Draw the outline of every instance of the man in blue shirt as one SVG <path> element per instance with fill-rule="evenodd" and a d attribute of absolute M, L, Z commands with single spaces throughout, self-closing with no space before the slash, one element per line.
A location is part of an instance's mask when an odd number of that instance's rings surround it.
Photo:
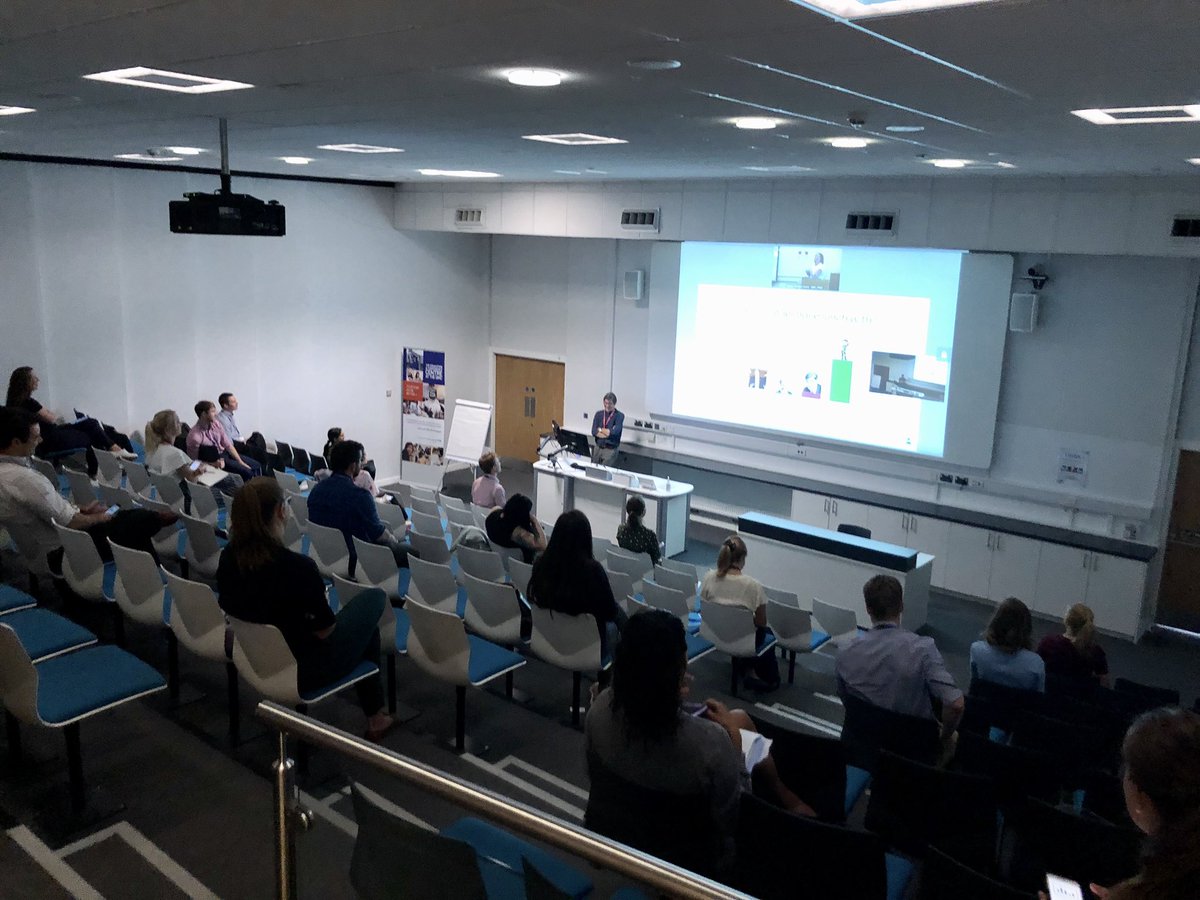
<path fill-rule="evenodd" d="M 624 414 L 615 408 L 617 400 L 615 393 L 609 392 L 603 396 L 603 408 L 595 413 L 591 431 L 596 444 L 592 460 L 605 466 L 614 462 L 620 445 Z"/>
<path fill-rule="evenodd" d="M 388 546 L 392 551 L 398 566 L 407 567 L 408 554 L 418 555 L 409 544 L 391 533 L 378 515 L 375 500 L 370 493 L 353 482 L 361 470 L 364 457 L 363 445 L 355 441 L 345 440 L 336 444 L 331 451 L 329 462 L 333 474 L 315 486 L 308 497 L 309 520 L 316 524 L 341 530 L 350 551 L 351 573 L 357 560 L 352 538 Z"/>
<path fill-rule="evenodd" d="M 838 694 L 844 697 L 848 695 L 897 713 L 930 719 L 934 717 L 933 700 L 941 704 L 941 738 L 944 752 L 952 748 L 955 732 L 964 710 L 963 692 L 958 688 L 932 638 L 918 635 L 902 628 L 903 588 L 894 576 L 878 575 L 867 581 L 863 588 L 865 603 L 872 622 L 872 629 L 862 633 L 838 654 L 835 665 Z"/>

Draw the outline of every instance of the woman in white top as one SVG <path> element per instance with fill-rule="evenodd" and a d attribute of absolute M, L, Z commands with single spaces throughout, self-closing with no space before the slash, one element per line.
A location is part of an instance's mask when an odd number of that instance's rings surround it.
<path fill-rule="evenodd" d="M 717 568 L 705 574 L 701 587 L 701 599 L 705 602 L 744 607 L 753 612 L 756 631 L 756 644 L 760 646 L 770 634 L 766 621 L 766 596 L 761 583 L 742 573 L 747 557 L 747 546 L 738 535 L 732 534 L 724 540 L 718 553 Z M 744 676 L 744 683 L 747 688 L 760 691 L 770 691 L 778 688 L 781 681 L 774 648 L 753 659 L 734 659 L 735 670 L 740 674 L 751 668 L 754 674 Z"/>
<path fill-rule="evenodd" d="M 174 441 L 181 432 L 180 419 L 174 410 L 163 410 L 156 413 L 146 426 L 146 466 L 149 472 L 160 475 L 174 475 L 182 480 L 194 481 L 204 472 L 209 470 L 209 466 L 203 463 L 193 468 L 193 462 L 184 451 L 174 445 Z"/>

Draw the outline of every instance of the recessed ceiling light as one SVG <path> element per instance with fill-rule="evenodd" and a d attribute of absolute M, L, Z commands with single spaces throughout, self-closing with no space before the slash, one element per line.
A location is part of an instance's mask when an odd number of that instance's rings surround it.
<path fill-rule="evenodd" d="M 913 12 L 990 2 L 992 0 L 802 0 L 791 0 L 802 6 L 813 6 L 839 17 L 850 19 Z"/>
<path fill-rule="evenodd" d="M 282 156 L 277 158 L 278 160 L 291 165 L 306 165 L 314 161 L 313 158 L 298 156 Z"/>
<path fill-rule="evenodd" d="M 1132 124 L 1157 124 L 1187 122 L 1200 122 L 1200 104 L 1187 105 L 1088 109 L 1072 110 L 1072 114 L 1094 124 L 1101 125 Z"/>
<path fill-rule="evenodd" d="M 1012 169 L 1016 168 L 1016 165 L 1009 162 L 1001 161 L 996 163 L 997 167 L 1005 169 Z"/>
<path fill-rule="evenodd" d="M 183 156 L 195 156 L 206 152 L 203 148 L 187 147 L 170 146 L 162 148 L 176 155 Z"/>
<path fill-rule="evenodd" d="M 170 156 L 152 155 L 145 153 L 127 153 L 114 155 L 114 159 L 149 162 L 177 162 L 183 159 L 179 156 Z"/>
<path fill-rule="evenodd" d="M 640 59 L 631 59 L 627 60 L 626 65 L 632 68 L 654 71 L 664 71 L 677 69 L 682 66 L 681 61 L 674 59 L 665 59 L 644 58 Z"/>
<path fill-rule="evenodd" d="M 871 141 L 863 138 L 851 137 L 837 137 L 828 140 L 827 142 L 830 146 L 841 149 L 861 149 L 867 147 Z"/>
<path fill-rule="evenodd" d="M 585 174 L 592 174 L 594 175 L 599 174 L 601 175 L 609 173 L 605 170 L 601 170 L 594 168 L 585 168 Z"/>
<path fill-rule="evenodd" d="M 562 83 L 563 77 L 561 73 L 552 70 L 533 68 L 517 68 L 506 71 L 505 76 L 509 83 L 520 86 L 541 87 L 556 86 Z"/>
<path fill-rule="evenodd" d="M 522 139 L 572 146 L 615 144 L 626 144 L 626 140 L 610 137 L 601 136 L 584 133 L 564 133 L 562 134 L 532 135 L 523 135 Z"/>
<path fill-rule="evenodd" d="M 774 129 L 778 124 L 776 120 L 772 118 L 762 117 L 740 117 L 732 120 L 732 122 L 737 128 L 745 130 L 767 130 Z"/>
<path fill-rule="evenodd" d="M 940 158 L 928 160 L 936 167 L 947 169 L 960 169 L 966 167 L 970 161 L 961 159 Z"/>
<path fill-rule="evenodd" d="M 916 125 L 890 125 L 885 127 L 885 130 L 892 133 L 917 133 L 925 131 L 925 126 Z"/>
<path fill-rule="evenodd" d="M 141 66 L 84 75 L 85 79 L 191 94 L 199 94 L 253 88 L 251 84 L 155 69 Z"/>
<path fill-rule="evenodd" d="M 352 143 L 342 144 L 319 145 L 317 149 L 322 149 L 335 151 L 367 154 L 390 153 L 394 153 L 405 152 L 400 148 L 389 147 Z"/>
<path fill-rule="evenodd" d="M 555 174 L 570 175 L 579 175 L 584 174 L 580 171 L 576 170 L 553 170 Z"/>
<path fill-rule="evenodd" d="M 426 176 L 441 177 L 470 178 L 487 178 L 500 177 L 500 173 L 482 171 L 462 170 L 422 169 L 418 169 L 419 173 Z"/>
<path fill-rule="evenodd" d="M 16 115 L 35 112 L 35 108 L 30 108 L 15 106 L 0 106 L 0 116 Z"/>
<path fill-rule="evenodd" d="M 813 171 L 813 168 L 797 165 L 752 166 L 741 166 L 743 170 L 765 173 L 792 173 Z"/>
<path fill-rule="evenodd" d="M 1200 166 L 1200 157 L 1196 158 L 1192 158 L 1185 160 L 1189 163 L 1195 165 Z"/>

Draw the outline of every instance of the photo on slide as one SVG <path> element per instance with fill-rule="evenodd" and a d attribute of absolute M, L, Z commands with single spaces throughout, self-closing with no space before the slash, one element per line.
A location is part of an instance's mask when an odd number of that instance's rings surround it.
<path fill-rule="evenodd" d="M 780 245 L 776 251 L 776 276 L 772 284 L 776 287 L 780 287 L 835 291 L 839 289 L 841 277 L 842 250 L 835 247 L 809 247 Z"/>
<path fill-rule="evenodd" d="M 932 356 L 920 356 L 895 352 L 872 351 L 870 392 L 942 403 L 945 402 L 947 370 L 947 363 Z"/>
<path fill-rule="evenodd" d="M 824 392 L 824 378 L 820 372 L 814 368 L 807 370 L 804 375 L 802 388 L 799 392 L 799 396 L 806 399 L 821 399 Z"/>

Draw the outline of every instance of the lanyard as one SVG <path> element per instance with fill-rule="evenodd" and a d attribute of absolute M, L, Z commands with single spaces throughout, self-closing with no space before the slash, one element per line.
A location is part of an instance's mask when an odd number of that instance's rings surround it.
<path fill-rule="evenodd" d="M 602 415 L 602 428 L 608 429 L 615 415 L 615 409 L 613 412 Z"/>

